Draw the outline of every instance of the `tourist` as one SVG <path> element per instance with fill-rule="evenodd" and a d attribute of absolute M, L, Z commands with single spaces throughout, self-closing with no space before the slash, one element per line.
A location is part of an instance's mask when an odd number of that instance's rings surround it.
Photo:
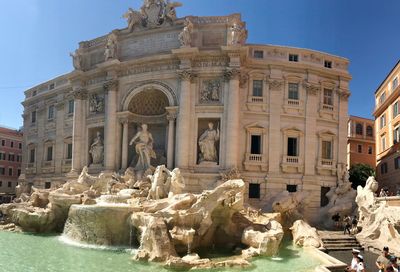
<path fill-rule="evenodd" d="M 352 218 L 348 215 L 346 216 L 345 216 L 343 220 L 344 230 L 344 234 L 346 234 L 346 230 L 350 236 L 351 233 L 350 231 L 351 223 L 350 225 L 351 219 Z"/>
<path fill-rule="evenodd" d="M 363 256 L 359 254 L 358 256 L 357 254 L 357 260 L 358 262 L 356 272 L 365 272 L 365 268 Z"/>
<path fill-rule="evenodd" d="M 385 272 L 385 269 L 389 263 L 389 249 L 386 245 L 383 249 L 382 254 L 379 256 L 378 257 L 376 261 L 376 265 L 380 272 Z"/>
<path fill-rule="evenodd" d="M 339 213 L 334 214 L 332 217 L 332 221 L 333 219 L 336 228 L 339 228 L 340 226 L 340 221 L 341 217 L 340 217 Z"/>
<path fill-rule="evenodd" d="M 358 231 L 357 226 L 358 223 L 357 216 L 353 216 L 352 223 L 352 225 L 351 230 L 352 234 L 357 234 Z"/>
<path fill-rule="evenodd" d="M 388 269 L 390 266 L 393 270 L 391 271 L 398 272 L 399 272 L 399 266 L 397 262 L 397 257 L 395 256 L 391 256 L 390 258 L 390 262 L 386 269 L 386 271 L 390 271 Z"/>
<path fill-rule="evenodd" d="M 347 272 L 355 272 L 357 271 L 358 263 L 358 259 L 357 257 L 360 253 L 360 251 L 356 249 L 353 248 L 352 251 L 352 258 L 350 266 L 349 265 L 346 269 Z"/>
<path fill-rule="evenodd" d="M 387 197 L 388 196 L 386 191 L 382 188 L 380 192 L 379 197 Z"/>

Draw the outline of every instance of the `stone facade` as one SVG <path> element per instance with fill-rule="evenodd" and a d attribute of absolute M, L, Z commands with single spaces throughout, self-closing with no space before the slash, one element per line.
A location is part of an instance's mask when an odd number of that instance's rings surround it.
<path fill-rule="evenodd" d="M 23 135 L 20 131 L 3 127 L 0 127 L 0 203 L 8 202 L 12 200 L 10 199 L 15 196 L 16 187 L 18 183 L 18 178 L 21 173 L 22 153 L 22 145 Z"/>
<path fill-rule="evenodd" d="M 259 207 L 266 207 L 273 196 L 284 190 L 308 191 L 312 200 L 308 210 L 311 218 L 320 207 L 321 196 L 328 187 L 335 186 L 346 163 L 346 156 L 349 85 L 348 59 L 311 50 L 279 46 L 246 44 L 247 29 L 239 14 L 214 17 L 161 17 L 157 20 L 149 17 L 166 12 L 151 13 L 149 9 L 163 9 L 162 0 L 142 6 L 151 16 L 146 17 L 131 9 L 125 15 L 128 20 L 128 27 L 90 41 L 81 42 L 73 57 L 75 70 L 26 91 L 26 98 L 23 103 L 26 152 L 24 168 L 26 179 L 41 187 L 47 181 L 54 185 L 65 181 L 67 176 L 75 176 L 87 164 L 90 172 L 124 171 L 129 166 L 138 167 L 139 155 L 151 156 L 151 165 L 164 164 L 169 168 L 179 167 L 184 175 L 188 190 L 195 192 L 216 187 L 219 181 L 240 174 L 246 183 L 249 203 Z M 152 137 L 139 147 L 133 137 L 141 132 L 141 124 L 147 124 Z M 103 149 L 104 158 L 102 163 L 93 164 L 93 153 Z M 109 49 L 112 44 L 115 55 L 111 54 Z M 101 140 L 96 142 L 98 134 Z"/>
<path fill-rule="evenodd" d="M 347 166 L 349 167 L 355 164 L 365 164 L 369 165 L 375 170 L 375 155 L 376 157 L 375 148 L 375 141 L 374 124 L 374 120 L 364 118 L 355 116 L 350 116 L 348 124 L 348 134 L 347 157 Z"/>
<path fill-rule="evenodd" d="M 390 72 L 375 93 L 375 101 L 376 107 L 374 112 L 375 122 L 376 152 L 376 167 L 377 179 L 380 185 L 388 187 L 393 194 L 400 188 L 400 88 L 399 84 L 400 76 L 400 60 Z"/>

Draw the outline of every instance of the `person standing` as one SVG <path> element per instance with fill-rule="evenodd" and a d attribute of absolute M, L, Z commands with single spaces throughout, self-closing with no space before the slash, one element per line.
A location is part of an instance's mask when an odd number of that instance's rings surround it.
<path fill-rule="evenodd" d="M 352 259 L 350 264 L 351 265 L 346 268 L 346 271 L 349 272 L 355 272 L 357 271 L 358 263 L 358 259 L 357 257 L 360 253 L 360 251 L 356 249 L 353 248 L 352 251 Z"/>
<path fill-rule="evenodd" d="M 346 216 L 345 216 L 343 220 L 344 228 L 344 234 L 346 234 L 346 230 L 350 236 L 351 232 L 350 234 L 350 229 L 351 223 L 350 225 L 351 219 L 352 218 L 348 215 Z"/>
<path fill-rule="evenodd" d="M 390 262 L 388 266 L 389 267 L 391 267 L 394 272 L 399 272 L 399 266 L 397 262 L 397 257 L 395 256 L 391 256 L 390 258 Z"/>
<path fill-rule="evenodd" d="M 390 261 L 389 260 L 389 249 L 386 245 L 383 249 L 382 254 L 379 256 L 378 257 L 376 261 L 376 265 L 379 270 L 377 271 L 381 272 L 385 272 L 385 269 L 388 265 Z"/>
<path fill-rule="evenodd" d="M 364 272 L 366 271 L 365 268 L 363 256 L 359 254 L 358 256 L 357 254 L 357 260 L 358 262 L 356 272 Z"/>
<path fill-rule="evenodd" d="M 358 223 L 357 216 L 353 216 L 352 222 L 351 231 L 353 234 L 357 234 L 358 231 L 357 226 Z"/>

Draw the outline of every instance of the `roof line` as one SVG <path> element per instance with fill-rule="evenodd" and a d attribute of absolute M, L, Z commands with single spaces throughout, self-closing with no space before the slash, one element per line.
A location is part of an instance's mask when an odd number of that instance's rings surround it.
<path fill-rule="evenodd" d="M 375 94 L 377 94 L 378 90 L 381 88 L 384 83 L 389 77 L 391 74 L 396 68 L 400 63 L 400 59 L 399 59 L 392 69 L 390 71 L 385 78 L 381 83 L 377 89 L 376 88 Z"/>

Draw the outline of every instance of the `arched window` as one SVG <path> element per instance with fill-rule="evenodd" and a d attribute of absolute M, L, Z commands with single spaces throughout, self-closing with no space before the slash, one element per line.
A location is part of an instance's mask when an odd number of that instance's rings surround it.
<path fill-rule="evenodd" d="M 362 135 L 363 133 L 363 128 L 362 124 L 357 123 L 356 126 L 356 134 L 358 135 Z"/>
<path fill-rule="evenodd" d="M 367 136 L 372 137 L 373 137 L 373 130 L 372 126 L 367 126 L 366 131 Z"/>

